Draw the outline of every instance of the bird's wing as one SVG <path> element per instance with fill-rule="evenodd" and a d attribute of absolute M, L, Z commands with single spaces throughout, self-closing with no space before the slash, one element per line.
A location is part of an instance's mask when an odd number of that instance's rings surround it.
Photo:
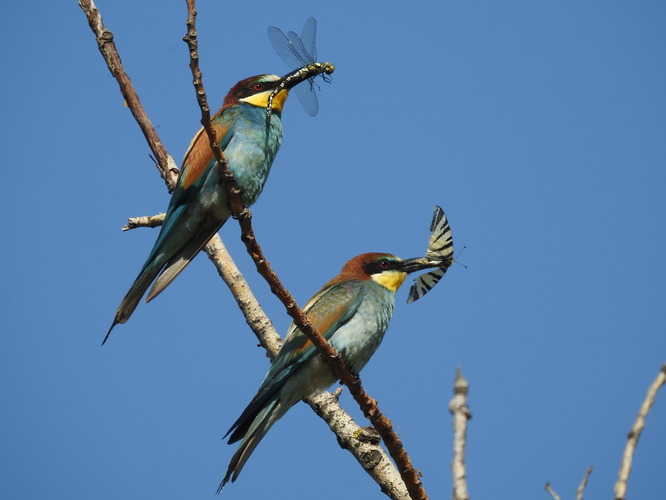
<path fill-rule="evenodd" d="M 244 436 L 257 415 L 266 407 L 294 372 L 316 353 L 316 348 L 305 335 L 293 323 L 289 330 L 283 346 L 261 385 L 256 396 L 229 430 L 226 435 L 231 434 L 229 443 L 235 442 Z M 303 309 L 314 326 L 328 341 L 338 328 L 352 318 L 358 309 L 364 297 L 363 282 L 350 280 L 341 283 L 337 283 L 324 288 L 311 298 Z"/>
<path fill-rule="evenodd" d="M 210 168 L 214 167 L 215 161 L 206 132 L 201 128 L 192 140 L 183 160 L 183 166 L 168 209 L 165 220 L 173 224 L 176 222 L 191 197 L 203 183 Z M 220 120 L 211 122 L 222 150 L 224 150 L 234 135 L 233 130 L 230 123 L 225 123 Z"/>
<path fill-rule="evenodd" d="M 178 185 L 182 190 L 186 190 L 191 186 L 199 184 L 205 176 L 204 174 L 214 161 L 214 156 L 210 147 L 208 136 L 202 127 L 193 138 L 184 156 L 183 165 L 183 169 L 178 180 Z M 230 123 L 224 123 L 221 116 L 210 123 L 215 131 L 218 142 L 223 150 L 224 150 L 233 136 L 233 130 Z"/>
<path fill-rule="evenodd" d="M 354 279 L 331 285 L 323 289 L 310 299 L 303 310 L 312 324 L 326 340 L 330 340 L 333 334 L 355 314 L 364 298 L 363 283 Z M 281 374 L 285 370 L 290 373 L 312 356 L 316 352 L 316 348 L 308 338 L 292 323 L 287 333 L 284 345 L 266 377 L 266 381 Z"/>
<path fill-rule="evenodd" d="M 179 223 L 188 206 L 188 203 L 203 183 L 210 168 L 214 167 L 215 161 L 207 135 L 202 128 L 194 137 L 184 157 L 183 166 L 166 213 L 163 226 L 152 250 L 146 262 L 148 264 L 159 253 L 165 250 L 165 242 L 172 233 L 178 233 Z M 217 136 L 223 150 L 233 136 L 233 129 L 227 124 L 218 121 L 213 123 L 213 127 L 216 131 Z M 166 251 L 168 259 L 173 255 L 174 251 Z"/>

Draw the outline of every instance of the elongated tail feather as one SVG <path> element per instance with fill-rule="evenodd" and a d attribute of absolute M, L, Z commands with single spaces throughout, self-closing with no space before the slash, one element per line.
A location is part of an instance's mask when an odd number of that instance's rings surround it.
<path fill-rule="evenodd" d="M 196 256 L 199 252 L 217 232 L 226 221 L 214 221 L 201 229 L 198 234 L 194 237 L 167 262 L 164 268 L 155 281 L 146 299 L 146 303 L 150 301 L 162 292 L 184 269 Z"/>
<path fill-rule="evenodd" d="M 159 237 L 140 273 L 118 308 L 113 322 L 102 343 L 104 345 L 115 325 L 124 323 L 129 319 L 153 281 L 155 281 L 146 299 L 146 303 L 153 299 L 167 287 L 194 258 L 210 239 L 221 227 L 227 219 L 220 221 L 216 219 L 210 219 L 182 248 L 178 248 L 178 239 L 173 237 L 169 238 Z M 181 231 L 186 226 L 182 225 L 176 228 Z M 174 231 L 173 226 L 168 230 Z"/>
<path fill-rule="evenodd" d="M 247 426 L 247 431 L 242 438 L 242 442 L 232 458 L 229 465 L 226 473 L 218 488 L 218 495 L 229 481 L 234 482 L 237 478 L 248 459 L 256 447 L 274 423 L 282 417 L 290 407 L 286 407 L 278 400 L 273 400 L 264 407 L 251 422 L 248 428 L 246 422 L 241 422 L 236 431 Z M 229 444 L 237 441 L 241 437 L 234 437 L 238 433 L 234 432 L 229 440 Z"/>
<path fill-rule="evenodd" d="M 156 259 L 144 268 L 134 282 L 122 301 L 116 313 L 112 324 L 103 340 L 102 345 L 106 342 L 111 332 L 116 325 L 125 323 L 133 313 L 141 299 L 152 282 L 164 266 L 164 261 L 160 259 Z"/>

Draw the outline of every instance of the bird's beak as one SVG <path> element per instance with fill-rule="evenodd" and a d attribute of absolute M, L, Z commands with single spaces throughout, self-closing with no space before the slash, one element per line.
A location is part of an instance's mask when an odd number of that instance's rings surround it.
<path fill-rule="evenodd" d="M 418 258 L 414 258 L 401 261 L 397 268 L 398 270 L 409 274 L 415 272 L 425 269 L 440 267 L 442 266 L 442 262 L 429 259 L 426 257 L 422 257 Z"/>

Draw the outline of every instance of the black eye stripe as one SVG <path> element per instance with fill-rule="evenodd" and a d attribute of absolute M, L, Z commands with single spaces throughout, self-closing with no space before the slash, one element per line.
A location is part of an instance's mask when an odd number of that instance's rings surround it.
<path fill-rule="evenodd" d="M 369 275 L 378 274 L 384 271 L 395 269 L 398 262 L 384 258 L 381 259 L 367 263 L 363 267 L 364 271 Z"/>

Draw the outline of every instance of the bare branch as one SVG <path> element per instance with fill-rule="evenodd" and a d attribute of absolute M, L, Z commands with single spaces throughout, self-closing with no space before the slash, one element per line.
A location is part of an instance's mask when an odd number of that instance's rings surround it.
<path fill-rule="evenodd" d="M 105 28 L 100 12 L 92 0 L 79 0 L 79 5 L 86 15 L 90 27 L 95 34 L 99 50 L 104 58 L 111 73 L 118 83 L 121 92 L 129 108 L 142 131 L 147 142 L 158 162 L 158 169 L 167 186 L 168 190 L 172 192 L 176 184 L 179 172 L 174 160 L 168 155 L 141 104 L 139 97 L 123 67 L 113 39 L 113 33 Z"/>
<path fill-rule="evenodd" d="M 456 373 L 456 377 L 454 383 L 454 395 L 449 404 L 449 409 L 453 416 L 454 438 L 453 448 L 454 454 L 451 466 L 453 477 L 453 500 L 469 500 L 470 496 L 468 491 L 467 484 L 465 458 L 466 436 L 467 425 L 468 421 L 471 417 L 471 413 L 467 404 L 467 397 L 469 389 L 469 383 L 463 376 L 459 367 Z"/>
<path fill-rule="evenodd" d="M 618 479 L 615 485 L 615 500 L 625 500 L 629 475 L 631 471 L 634 452 L 641 434 L 645 426 L 646 417 L 654 403 L 658 390 L 663 386 L 666 381 L 666 363 L 661 368 L 659 373 L 649 388 L 634 423 L 628 436 L 628 440 L 621 463 Z"/>
<path fill-rule="evenodd" d="M 576 496 L 577 500 L 583 500 L 583 496 L 584 490 L 587 484 L 588 480 L 593 468 L 592 467 L 588 467 L 580 484 L 576 491 Z M 551 488 L 550 483 L 546 483 L 545 488 L 546 490 L 551 496 L 554 500 L 559 500 L 560 498 L 558 494 Z"/>
<path fill-rule="evenodd" d="M 165 217 L 165 213 L 161 213 L 151 216 L 142 216 L 130 218 L 129 217 L 127 225 L 121 228 L 122 231 L 126 231 L 141 227 L 145 227 L 152 228 L 161 226 L 163 224 Z"/>
<path fill-rule="evenodd" d="M 383 493 L 394 500 L 408 500 L 410 496 L 405 485 L 390 459 L 379 445 L 380 440 L 377 431 L 373 428 L 360 428 L 350 415 L 340 407 L 335 393 L 324 392 L 304 399 L 307 404 L 327 423 L 332 432 L 336 434 L 339 445 L 350 452 L 367 473 L 371 476 L 380 487 Z"/>
<path fill-rule="evenodd" d="M 353 426 L 347 426 L 338 430 L 339 422 L 354 421 L 339 405 L 336 398 L 330 392 L 304 399 L 325 420 L 336 435 L 341 446 L 351 452 L 389 497 L 395 500 L 406 500 L 408 495 L 397 471 L 384 451 L 378 444 L 366 443 L 365 447 L 356 445 L 359 440 L 357 433 L 347 431 Z M 168 189 L 172 190 L 177 180 L 178 170 L 156 134 L 124 69 L 112 40 L 114 36 L 103 25 L 99 11 L 91 0 L 81 0 L 80 5 L 87 17 L 91 28 L 97 37 L 101 52 L 113 76 L 119 80 L 120 89 L 133 115 L 142 129 L 155 156 L 159 159 L 157 166 L 166 182 Z M 281 345 L 281 340 L 270 320 L 266 317 L 241 274 L 222 243 L 221 239 L 216 234 L 204 249 L 220 275 L 231 290 L 248 323 L 257 336 L 262 346 L 266 348 L 271 359 L 276 355 Z M 132 218 L 122 230 L 128 230 L 140 227 L 157 227 L 163 222 L 164 214 Z M 375 466 L 369 467 L 368 456 L 379 457 Z"/>
<path fill-rule="evenodd" d="M 546 491 L 550 494 L 553 499 L 554 500 L 560 500 L 560 498 L 558 494 L 551 488 L 550 483 L 546 483 L 545 486 Z"/>
<path fill-rule="evenodd" d="M 272 270 L 254 236 L 250 211 L 242 205 L 240 189 L 235 184 L 210 122 L 210 112 L 206 97 L 199 66 L 196 24 L 195 0 L 187 0 L 188 9 L 187 34 L 184 38 L 190 51 L 190 67 L 196 92 L 202 115 L 202 124 L 209 138 L 210 144 L 221 171 L 225 186 L 228 192 L 232 213 L 238 218 L 242 233 L 242 238 L 250 255 L 253 259 L 259 273 L 268 283 L 298 327 L 313 343 L 325 360 L 329 362 L 337 377 L 346 385 L 364 413 L 370 420 L 381 436 L 399 471 L 412 500 L 424 500 L 428 498 L 417 473 L 400 440 L 393 430 L 390 420 L 381 413 L 375 401 L 363 389 L 359 378 L 350 373 L 341 357 L 313 327 L 308 319 L 299 308 L 289 292 L 284 288 L 276 274 Z"/>
<path fill-rule="evenodd" d="M 209 258 L 215 266 L 220 276 L 229 288 L 248 324 L 258 339 L 261 346 L 268 352 L 269 358 L 273 360 L 282 346 L 282 341 L 269 318 L 267 317 L 243 276 L 228 252 L 219 235 L 215 235 L 204 248 Z"/>
<path fill-rule="evenodd" d="M 593 467 L 591 466 L 587 468 L 583 478 L 579 486 L 576 491 L 576 499 L 579 500 L 583 500 L 583 497 L 584 491 L 587 485 L 589 477 L 593 469 Z"/>

